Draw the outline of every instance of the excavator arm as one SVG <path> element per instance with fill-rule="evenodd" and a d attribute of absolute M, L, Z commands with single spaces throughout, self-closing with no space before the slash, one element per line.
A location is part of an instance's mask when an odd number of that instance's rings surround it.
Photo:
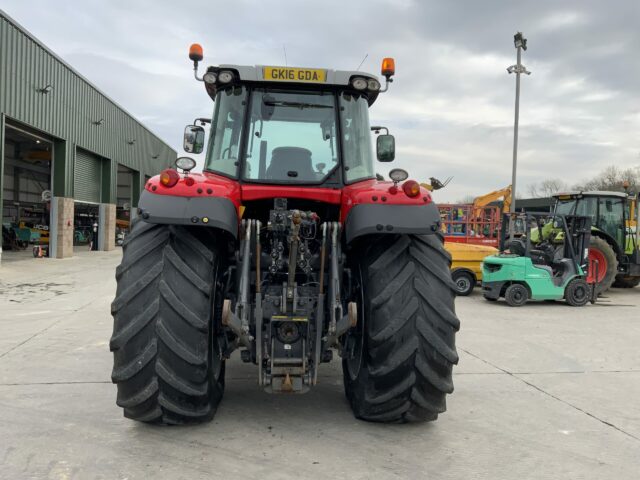
<path fill-rule="evenodd" d="M 510 185 L 506 187 L 475 198 L 473 202 L 474 215 L 478 216 L 482 215 L 480 209 L 488 205 L 492 202 L 503 198 L 502 212 L 509 212 L 512 200 L 512 187 Z"/>

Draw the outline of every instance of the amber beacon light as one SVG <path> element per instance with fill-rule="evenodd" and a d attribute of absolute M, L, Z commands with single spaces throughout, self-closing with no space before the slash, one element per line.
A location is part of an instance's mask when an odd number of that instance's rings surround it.
<path fill-rule="evenodd" d="M 382 60 L 381 73 L 384 76 L 388 78 L 394 75 L 395 73 L 395 62 L 393 58 L 387 57 Z"/>
<path fill-rule="evenodd" d="M 201 45 L 196 43 L 195 43 L 190 46 L 189 51 L 189 57 L 192 61 L 197 62 L 202 61 L 203 57 L 203 49 Z"/>

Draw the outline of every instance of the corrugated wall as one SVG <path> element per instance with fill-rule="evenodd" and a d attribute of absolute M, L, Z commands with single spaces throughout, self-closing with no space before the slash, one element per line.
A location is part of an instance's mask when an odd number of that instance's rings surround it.
<path fill-rule="evenodd" d="M 174 162 L 177 153 L 89 83 L 23 30 L 0 10 L 0 114 L 4 113 L 8 122 L 13 120 L 27 125 L 59 139 L 55 146 L 54 171 L 54 195 L 73 197 L 73 166 L 76 147 L 90 151 L 110 161 L 109 201 L 115 202 L 117 162 L 141 173 L 138 178 L 144 179 L 146 175 L 154 175 Z M 52 87 L 51 91 L 45 94 L 38 91 L 48 85 Z M 93 124 L 103 118 L 102 126 Z"/>

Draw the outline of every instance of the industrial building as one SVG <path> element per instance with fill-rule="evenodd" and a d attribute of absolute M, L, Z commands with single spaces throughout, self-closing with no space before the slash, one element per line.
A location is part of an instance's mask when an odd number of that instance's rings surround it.
<path fill-rule="evenodd" d="M 72 256 L 75 248 L 110 250 L 114 248 L 117 236 L 125 233 L 136 208 L 141 189 L 147 179 L 174 163 L 176 152 L 7 15 L 0 9 L 0 197 L 3 239 L 0 260 L 5 261 L 30 254 L 61 258 Z"/>

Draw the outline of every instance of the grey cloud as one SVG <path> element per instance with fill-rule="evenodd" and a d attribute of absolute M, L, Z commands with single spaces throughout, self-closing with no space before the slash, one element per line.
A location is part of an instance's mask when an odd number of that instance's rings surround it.
<path fill-rule="evenodd" d="M 519 180 L 520 187 L 551 176 L 567 177 L 572 184 L 614 163 L 623 168 L 640 163 L 640 66 L 635 51 L 640 42 L 640 3 L 634 0 L 506 1 L 397 1 L 391 0 L 302 2 L 245 0 L 230 2 L 193 2 L 187 5 L 164 0 L 85 2 L 58 1 L 54 10 L 45 0 L 5 0 L 4 8 L 33 33 L 180 151 L 181 128 L 196 116 L 210 116 L 212 103 L 193 78 L 185 49 L 195 40 L 205 48 L 205 63 L 284 64 L 283 43 L 290 64 L 354 70 L 367 52 L 369 56 L 361 69 L 377 73 L 382 56 L 396 57 L 397 79 L 371 110 L 372 120 L 389 126 L 398 139 L 398 166 L 406 168 L 417 178 L 456 176 L 453 182 L 437 195 L 443 200 L 453 200 L 502 187 L 510 182 L 514 79 L 504 69 L 516 60 L 511 35 L 521 29 L 530 40 L 523 61 L 534 74 L 523 79 Z"/>

